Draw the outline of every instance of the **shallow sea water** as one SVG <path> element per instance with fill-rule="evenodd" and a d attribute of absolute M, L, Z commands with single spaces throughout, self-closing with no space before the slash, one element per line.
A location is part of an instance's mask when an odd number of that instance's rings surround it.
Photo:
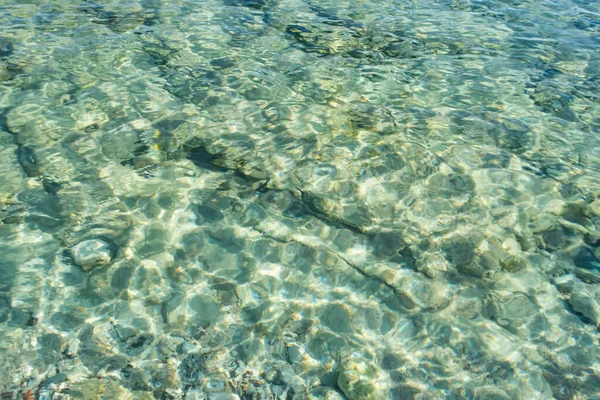
<path fill-rule="evenodd" d="M 0 1 L 0 399 L 350 399 L 600 399 L 600 3 L 580 0 L 382 1 L 251 0 Z"/>

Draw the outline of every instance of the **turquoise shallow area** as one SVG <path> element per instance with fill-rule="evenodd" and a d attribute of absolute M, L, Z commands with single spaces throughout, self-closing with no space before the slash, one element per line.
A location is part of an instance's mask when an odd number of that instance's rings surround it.
<path fill-rule="evenodd" d="M 592 1 L 419 1 L 248 0 L 0 1 L 0 399 L 181 399 L 192 400 L 335 399 L 600 399 L 600 3 Z"/>

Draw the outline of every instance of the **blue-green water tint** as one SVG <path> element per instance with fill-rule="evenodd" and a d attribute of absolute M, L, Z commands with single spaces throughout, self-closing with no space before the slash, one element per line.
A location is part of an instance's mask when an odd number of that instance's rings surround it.
<path fill-rule="evenodd" d="M 21 398 L 30 394 L 42 399 L 97 398 L 184 399 L 589 399 L 600 398 L 598 330 L 600 311 L 600 6 L 589 1 L 286 1 L 269 0 L 0 2 L 0 398 Z"/>

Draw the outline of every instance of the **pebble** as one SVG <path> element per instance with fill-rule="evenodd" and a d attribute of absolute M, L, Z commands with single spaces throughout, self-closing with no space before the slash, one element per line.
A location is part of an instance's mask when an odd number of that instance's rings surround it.
<path fill-rule="evenodd" d="M 104 265 L 110 262 L 113 257 L 113 250 L 110 244 L 100 239 L 91 239 L 80 242 L 71 249 L 71 252 L 74 262 L 79 266 L 86 271 L 89 271 L 98 266 Z"/>

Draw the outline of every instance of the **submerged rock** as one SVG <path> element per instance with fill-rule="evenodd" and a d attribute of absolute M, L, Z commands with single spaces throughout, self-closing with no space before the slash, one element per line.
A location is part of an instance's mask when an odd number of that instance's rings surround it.
<path fill-rule="evenodd" d="M 266 8 L 271 5 L 271 2 L 266 0 L 224 0 L 225 5 L 230 6 L 247 7 L 252 9 L 261 10 Z"/>
<path fill-rule="evenodd" d="M 86 271 L 89 271 L 97 266 L 104 265 L 110 262 L 114 256 L 114 249 L 109 243 L 101 239 L 91 239 L 82 241 L 75 245 L 71 250 L 71 254 L 75 263 Z"/>
<path fill-rule="evenodd" d="M 5 38 L 1 38 L 0 36 L 0 59 L 6 58 L 12 55 L 12 54 L 14 50 L 13 43 L 7 39 Z"/>
<path fill-rule="evenodd" d="M 17 159 L 23 170 L 29 177 L 36 177 L 41 175 L 41 171 L 40 167 L 35 151 L 31 147 L 27 146 L 19 146 L 16 151 Z"/>
<path fill-rule="evenodd" d="M 573 95 L 562 89 L 558 83 L 554 82 L 543 82 L 537 86 L 533 94 L 530 96 L 536 106 L 540 107 L 541 110 L 546 113 L 551 113 L 559 117 L 568 121 L 574 121 L 577 119 L 576 115 L 570 106 L 574 99 Z"/>
<path fill-rule="evenodd" d="M 569 299 L 569 303 L 573 308 L 577 312 L 581 314 L 597 325 L 600 324 L 600 306 L 597 300 L 593 296 L 586 292 L 574 292 Z"/>
<path fill-rule="evenodd" d="M 343 368 L 338 377 L 337 383 L 339 387 L 350 400 L 374 400 L 384 398 L 383 393 L 380 393 L 376 385 L 376 373 L 373 367 L 362 361 L 360 362 L 350 361 L 344 364 Z"/>
<path fill-rule="evenodd" d="M 487 317 L 491 319 L 508 331 L 521 336 L 527 336 L 537 331 L 547 329 L 548 324 L 545 318 L 540 313 L 539 307 L 532 298 L 523 293 L 515 292 L 516 293 L 493 292 L 490 296 L 486 304 L 486 311 Z"/>
<path fill-rule="evenodd" d="M 145 392 L 131 392 L 114 380 L 108 379 L 98 379 L 94 378 L 74 383 L 69 386 L 69 395 L 83 400 L 98 398 L 115 398 L 125 399 L 129 398 L 144 399 L 154 398 L 149 393 Z"/>
<path fill-rule="evenodd" d="M 405 276 L 394 284 L 397 293 L 408 301 L 414 306 L 424 310 L 440 310 L 446 308 L 452 301 L 452 294 L 446 285 L 440 280 L 430 280 L 425 278 L 421 275 Z"/>
<path fill-rule="evenodd" d="M 323 310 L 321 317 L 321 321 L 323 324 L 334 332 L 339 333 L 349 333 L 353 331 L 352 322 L 351 318 L 352 318 L 351 310 L 343 304 L 338 304 L 334 303 L 326 306 Z"/>
<path fill-rule="evenodd" d="M 482 399 L 507 400 L 511 398 L 505 391 L 499 388 L 491 386 L 483 386 L 474 390 L 474 399 Z"/>

